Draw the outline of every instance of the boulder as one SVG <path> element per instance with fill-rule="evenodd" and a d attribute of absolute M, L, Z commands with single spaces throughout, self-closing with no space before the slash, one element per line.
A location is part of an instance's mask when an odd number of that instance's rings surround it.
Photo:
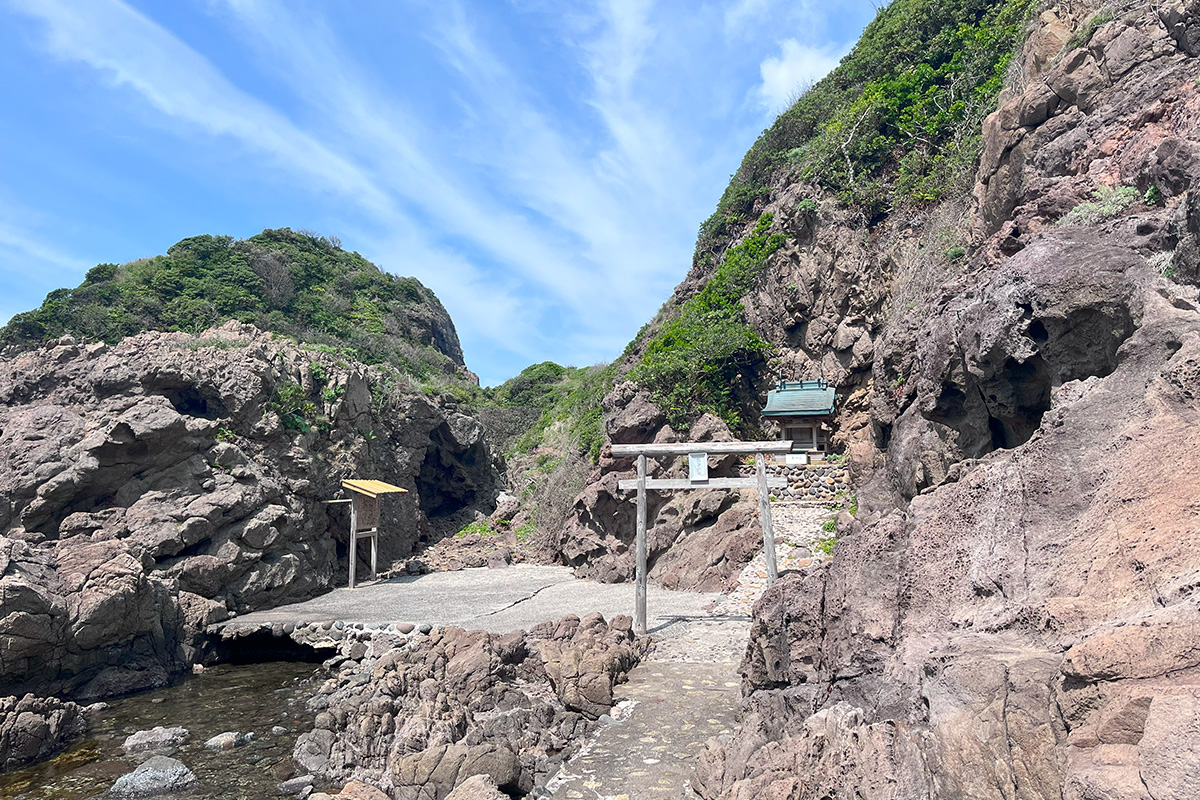
<path fill-rule="evenodd" d="M 507 800 L 508 796 L 500 791 L 495 781 L 489 774 L 476 774 L 463 781 L 446 796 L 446 800 Z"/>
<path fill-rule="evenodd" d="M 150 751 L 164 751 L 169 750 L 187 741 L 190 737 L 190 732 L 182 727 L 174 727 L 168 728 L 160 726 L 147 730 L 139 731 L 127 737 L 122 745 L 122 749 L 129 754 Z"/>
<path fill-rule="evenodd" d="M 141 764 L 132 772 L 118 778 L 109 791 L 109 796 L 116 798 L 146 798 L 162 796 L 186 790 L 199 783 L 196 777 L 181 761 L 162 755 L 154 755 Z"/>
<path fill-rule="evenodd" d="M 23 697 L 0 697 L 0 772 L 16 769 L 48 758 L 85 734 L 88 728 L 86 710 L 72 702 L 28 694 Z"/>
<path fill-rule="evenodd" d="M 302 775 L 282 782 L 276 787 L 281 794 L 292 795 L 297 795 L 303 793 L 306 789 L 310 790 L 314 783 L 314 776 L 310 775 Z"/>
<path fill-rule="evenodd" d="M 231 750 L 237 747 L 245 745 L 252 741 L 254 737 L 252 733 L 241 733 L 233 731 L 219 733 L 205 741 L 204 745 L 208 750 L 224 751 Z"/>
<path fill-rule="evenodd" d="M 598 614 L 581 619 L 570 615 L 558 623 L 503 635 L 445 627 L 389 646 L 386 631 L 374 636 L 370 648 L 375 656 L 360 663 L 347 662 L 308 703 L 316 715 L 315 728 L 298 739 L 293 757 L 303 770 L 335 783 L 355 774 L 374 783 L 391 786 L 392 798 L 443 800 L 458 784 L 483 774 L 508 794 L 526 793 L 568 753 L 576 740 L 595 727 L 595 719 L 612 707 L 612 689 L 637 662 L 647 645 L 633 637 L 629 617 L 616 618 L 610 626 Z"/>

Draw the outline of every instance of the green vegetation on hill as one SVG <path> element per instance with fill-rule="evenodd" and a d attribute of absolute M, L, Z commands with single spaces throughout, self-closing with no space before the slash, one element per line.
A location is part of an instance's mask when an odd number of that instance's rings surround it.
<path fill-rule="evenodd" d="M 0 346 L 28 347 L 65 335 L 111 342 L 145 330 L 198 332 L 232 319 L 255 324 L 263 329 L 320 345 L 367 364 L 389 364 L 417 378 L 450 375 L 461 361 L 461 350 L 448 316 L 435 295 L 415 279 L 387 275 L 357 253 L 345 252 L 336 241 L 284 228 L 267 231 L 244 240 L 208 235 L 186 238 L 168 249 L 167 254 L 120 265 L 102 264 L 89 271 L 80 287 L 51 291 L 40 308 L 16 316 L 0 332 Z"/>
<path fill-rule="evenodd" d="M 753 144 L 720 200 L 716 211 L 701 227 L 697 253 L 711 252 L 755 214 L 755 203 L 768 197 L 775 172 L 784 169 L 798 173 L 799 178 L 837 193 L 844 203 L 859 208 L 872 220 L 897 205 L 936 200 L 952 190 L 973 167 L 980 151 L 980 121 L 993 109 L 1015 46 L 1019 43 L 1034 0 L 895 0 L 881 9 L 854 48 L 832 72 L 801 95 Z"/>
<path fill-rule="evenodd" d="M 546 443 L 548 431 L 556 426 L 565 436 L 565 442 L 594 463 L 598 458 L 605 439 L 600 402 L 613 385 L 616 367 L 611 364 L 583 368 L 563 367 L 551 361 L 529 366 L 517 376 L 486 392 L 485 402 L 504 410 L 524 412 L 525 422 L 521 429 L 509 437 L 506 448 L 509 456 L 519 456 L 533 451 Z"/>
<path fill-rule="evenodd" d="M 703 290 L 638 336 L 637 343 L 649 336 L 629 377 L 647 389 L 675 428 L 682 429 L 706 410 L 723 418 L 736 433 L 750 433 L 738 410 L 753 396 L 761 365 L 769 357 L 768 346 L 744 320 L 740 299 L 752 289 L 769 256 L 786 241 L 783 235 L 769 235 L 770 215 L 763 215 L 750 233 L 745 235 L 746 224 L 758 217 L 774 186 L 799 181 L 822 188 L 873 222 L 897 207 L 935 201 L 964 190 L 980 155 L 982 118 L 993 110 L 1013 53 L 1020 43 L 1034 0 L 894 0 L 879 11 L 854 48 L 831 73 L 799 96 L 752 145 L 712 214 L 701 226 L 696 249 L 696 265 L 713 273 Z M 804 199 L 797 210 L 815 214 L 817 205 Z"/>
<path fill-rule="evenodd" d="M 486 428 L 493 445 L 505 454 L 508 486 L 522 498 L 523 522 L 517 529 L 518 540 L 527 539 L 532 547 L 554 549 L 553 537 L 570 514 L 572 505 L 595 467 L 606 439 L 601 402 L 612 387 L 616 373 L 615 364 L 576 368 L 545 362 L 530 366 L 502 385 L 478 392 L 473 411 Z"/>
<path fill-rule="evenodd" d="M 701 291 L 684 302 L 677 315 L 661 325 L 646 344 L 640 361 L 629 374 L 630 379 L 647 388 L 673 427 L 684 430 L 699 415 L 708 411 L 722 418 L 734 431 L 743 432 L 745 427 L 738 411 L 736 389 L 751 386 L 755 377 L 746 371 L 763 360 L 769 345 L 746 323 L 740 299 L 754 287 L 770 256 L 786 241 L 784 235 L 768 233 L 774 217 L 763 213 L 751 234 L 726 251 L 723 261 Z"/>

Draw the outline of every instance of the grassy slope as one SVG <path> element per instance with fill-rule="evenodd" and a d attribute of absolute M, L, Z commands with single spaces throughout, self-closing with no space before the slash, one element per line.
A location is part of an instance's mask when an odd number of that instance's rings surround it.
<path fill-rule="evenodd" d="M 384 273 L 357 253 L 343 251 L 335 240 L 279 228 L 239 241 L 227 236 L 202 235 L 185 239 L 168 249 L 167 254 L 120 265 L 101 264 L 89 271 L 80 287 L 52 291 L 38 309 L 15 316 L 0 332 L 0 345 L 23 349 L 68 333 L 78 337 L 112 342 L 144 330 L 180 330 L 194 333 L 232 319 L 254 323 L 263 329 L 327 347 L 351 359 L 370 364 L 388 364 L 419 379 L 446 379 L 461 362 L 461 352 L 449 318 L 435 295 L 417 280 Z M 447 333 L 438 341 L 427 341 L 433 328 Z"/>
<path fill-rule="evenodd" d="M 786 242 L 784 236 L 770 233 L 761 209 L 774 187 L 800 181 L 834 193 L 845 206 L 859 210 L 867 224 L 877 224 L 896 208 L 934 202 L 967 189 L 979 156 L 981 120 L 993 109 L 1014 49 L 1019 45 L 1034 0 L 892 0 L 865 29 L 860 41 L 833 72 L 803 93 L 754 143 L 698 236 L 694 266 L 711 275 L 703 290 L 679 305 L 668 302 L 657 318 L 642 329 L 617 364 L 577 371 L 546 363 L 533 366 L 480 400 L 483 406 L 524 409 L 520 432 L 506 437 L 509 459 L 537 453 L 550 435 L 573 444 L 574 455 L 595 461 L 604 440 L 601 400 L 620 372 L 649 391 L 674 428 L 684 430 L 704 411 L 716 413 L 738 434 L 751 433 L 752 420 L 742 419 L 741 402 L 752 390 L 754 367 L 770 356 L 770 346 L 745 321 L 739 300 L 754 287 L 773 253 Z"/>
<path fill-rule="evenodd" d="M 862 209 L 869 220 L 877 220 L 894 206 L 935 200 L 962 188 L 962 175 L 972 171 L 979 154 L 981 121 L 993 108 L 1015 46 L 1020 42 L 1034 0 L 894 0 L 868 25 L 856 46 L 830 74 L 807 90 L 765 130 L 744 157 L 712 216 L 701 226 L 696 256 L 714 253 L 713 248 L 755 214 L 755 204 L 765 199 L 781 171 L 838 193 L 844 203 Z"/>

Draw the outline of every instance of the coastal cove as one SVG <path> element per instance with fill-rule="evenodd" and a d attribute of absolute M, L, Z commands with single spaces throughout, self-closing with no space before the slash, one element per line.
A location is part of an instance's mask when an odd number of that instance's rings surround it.
<path fill-rule="evenodd" d="M 553 332 L 535 325 L 541 298 L 488 297 L 471 304 L 473 241 L 493 238 L 515 262 L 550 245 L 523 237 L 522 215 L 579 217 L 624 237 L 618 204 L 582 202 L 594 178 L 619 184 L 625 170 L 585 127 L 575 137 L 604 151 L 587 170 L 564 170 L 553 149 L 513 168 L 557 194 L 550 207 L 513 207 L 455 238 L 453 260 L 415 259 L 406 278 L 369 261 L 336 235 L 286 228 L 187 236 L 150 257 L 86 268 L 0 329 L 0 800 L 644 800 L 1197 800 L 1200 788 L 1200 0 L 889 0 L 835 66 L 795 95 L 749 148 L 707 220 L 680 221 L 683 185 L 666 185 L 645 228 L 700 225 L 692 255 L 673 256 L 675 289 L 609 362 L 560 365 L 542 339 L 595 340 L 592 313 L 618 329 L 609 305 L 587 287 L 609 279 L 633 308 L 653 285 L 638 265 L 673 251 L 660 243 L 635 254 L 569 235 L 551 243 L 612 261 L 612 274 L 580 275 L 573 260 L 544 259 L 506 284 L 554 283 Z M 679 25 L 670 1 L 600 4 L 626 41 L 621 87 L 647 77 L 637 63 L 679 30 L 725 21 L 724 35 L 749 46 L 734 10 L 827 12 L 809 3 L 708 2 Z M 448 308 L 515 340 L 532 364 L 490 387 Z M 458 13 L 480 1 L 398 5 L 400 10 L 454 15 L 453 44 L 480 53 L 489 17 Z M 80 5 L 43 0 L 78 35 L 126 0 Z M 328 73 L 312 90 L 344 101 L 334 50 L 321 46 L 302 55 Z M 490 68 L 477 87 L 497 95 L 470 116 L 480 131 L 513 99 Z M 576 13 L 554 4 L 502 3 L 489 8 L 496 20 Z M 374 136 L 395 120 L 381 111 L 322 120 Z M 201 3 L 214 16 L 268 8 L 282 21 L 289 3 Z M 644 143 L 637 165 L 649 175 L 684 158 Z M 348 15 L 360 30 L 386 5 L 364 0 Z M 405 202 L 440 190 L 432 174 L 403 188 Z M 305 4 L 313 19 L 291 33 L 321 32 L 322 4 Z M 149 24 L 165 12 L 144 3 L 125 16 Z M 539 77 L 583 88 L 582 73 L 548 74 Z M 9 242 L 0 175 L 0 257 Z M 358 173 L 318 158 L 352 188 Z M 388 194 L 369 203 L 393 217 Z M 795 38 L 780 53 L 808 53 Z"/>

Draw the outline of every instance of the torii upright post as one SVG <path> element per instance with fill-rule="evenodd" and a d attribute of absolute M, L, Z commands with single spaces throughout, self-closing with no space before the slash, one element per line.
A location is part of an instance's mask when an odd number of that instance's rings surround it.
<path fill-rule="evenodd" d="M 778 577 L 770 502 L 764 456 L 761 452 L 755 454 L 760 516 L 763 531 L 764 549 L 768 580 L 773 583 Z"/>
<path fill-rule="evenodd" d="M 646 541 L 647 511 L 646 490 L 757 488 L 764 536 L 764 550 L 769 580 L 775 581 L 777 573 L 768 489 L 786 487 L 786 479 L 781 477 L 767 477 L 764 454 L 787 453 L 791 451 L 792 441 L 764 441 L 760 442 L 724 442 L 612 445 L 612 456 L 637 456 L 637 478 L 618 481 L 620 490 L 637 489 L 637 506 L 635 556 L 635 595 L 634 632 L 643 636 L 647 631 L 647 545 Z M 705 464 L 709 454 L 755 455 L 757 474 L 756 478 L 708 478 L 706 466 L 700 475 L 694 474 L 686 479 L 647 479 L 646 474 L 646 456 L 693 456 L 697 465 Z"/>
<path fill-rule="evenodd" d="M 640 454 L 637 460 L 637 515 L 635 555 L 636 559 L 635 574 L 635 612 L 634 616 L 635 630 L 640 636 L 646 632 L 647 624 L 647 562 L 646 529 L 647 504 L 646 491 L 646 455 Z"/>

